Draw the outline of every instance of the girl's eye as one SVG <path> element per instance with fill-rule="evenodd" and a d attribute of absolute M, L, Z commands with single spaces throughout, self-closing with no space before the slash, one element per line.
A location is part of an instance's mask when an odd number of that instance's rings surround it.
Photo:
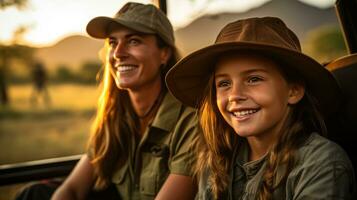
<path fill-rule="evenodd" d="M 220 80 L 222 81 L 218 81 L 216 84 L 216 87 L 219 88 L 226 87 L 230 86 L 230 81 L 226 80 Z"/>
<path fill-rule="evenodd" d="M 253 76 L 249 77 L 247 81 L 249 84 L 253 84 L 263 80 L 261 77 L 257 76 Z"/>

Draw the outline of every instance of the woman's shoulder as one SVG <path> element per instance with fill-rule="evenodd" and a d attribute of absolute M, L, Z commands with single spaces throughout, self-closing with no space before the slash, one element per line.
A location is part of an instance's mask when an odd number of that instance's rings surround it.
<path fill-rule="evenodd" d="M 193 118 L 197 118 L 197 109 L 193 108 L 189 106 L 185 105 L 174 97 L 171 93 L 168 93 L 167 96 L 167 101 L 170 102 L 172 107 L 176 107 L 176 108 L 180 107 L 180 113 L 179 111 L 180 118 L 188 118 L 186 117 Z"/>

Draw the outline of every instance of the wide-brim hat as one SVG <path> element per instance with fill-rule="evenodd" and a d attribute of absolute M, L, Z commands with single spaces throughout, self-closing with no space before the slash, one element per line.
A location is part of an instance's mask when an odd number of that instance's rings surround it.
<path fill-rule="evenodd" d="M 102 39 L 107 38 L 109 35 L 108 31 L 109 25 L 113 24 L 121 25 L 141 33 L 152 34 L 156 34 L 162 39 L 170 46 L 174 47 L 174 37 L 173 28 L 170 22 L 164 13 L 158 8 L 151 4 L 145 4 L 129 2 L 122 7 L 113 17 L 107 17 L 103 16 L 97 17 L 91 20 L 87 25 L 86 30 L 89 35 L 95 38 Z"/>
<path fill-rule="evenodd" d="M 254 52 L 271 58 L 275 61 L 279 63 L 281 67 L 292 67 L 296 71 L 303 76 L 307 88 L 317 100 L 319 109 L 325 116 L 337 110 L 338 106 L 338 98 L 340 95 L 340 90 L 332 74 L 316 61 L 308 56 L 302 53 L 299 41 L 296 35 L 279 18 L 271 17 L 265 17 L 263 18 L 250 18 L 236 21 L 229 24 L 224 27 L 219 34 L 214 44 L 196 51 L 181 59 L 166 75 L 166 83 L 171 93 L 179 100 L 185 104 L 194 107 L 198 107 L 202 100 L 204 91 L 213 72 L 216 63 L 220 56 L 228 52 Z"/>

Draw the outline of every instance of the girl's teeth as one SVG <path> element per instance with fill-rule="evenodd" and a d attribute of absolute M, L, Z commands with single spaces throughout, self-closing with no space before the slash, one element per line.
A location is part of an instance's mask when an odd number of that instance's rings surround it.
<path fill-rule="evenodd" d="M 233 114 L 238 117 L 241 116 L 243 116 L 251 114 L 257 112 L 257 110 L 244 110 L 246 111 L 234 112 Z"/>

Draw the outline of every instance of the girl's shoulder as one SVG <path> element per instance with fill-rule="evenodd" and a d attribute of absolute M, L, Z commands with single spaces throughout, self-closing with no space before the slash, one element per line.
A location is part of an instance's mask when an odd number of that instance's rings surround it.
<path fill-rule="evenodd" d="M 292 196 L 297 197 L 297 199 L 310 198 L 313 196 L 319 199 L 353 199 L 352 197 L 355 193 L 356 189 L 356 185 L 353 167 L 346 153 L 340 146 L 324 137 L 317 134 L 318 133 L 313 133 L 303 146 L 299 148 L 296 153 L 297 157 L 296 164 L 290 173 L 287 179 L 286 189 L 290 191 L 286 193 L 292 195 L 288 199 L 293 199 Z"/>
<path fill-rule="evenodd" d="M 324 166 L 334 164 L 344 165 L 345 167 L 352 168 L 352 165 L 347 154 L 339 145 L 332 141 L 322 136 L 317 133 L 312 133 L 308 139 L 297 151 L 297 165 L 307 166 L 312 165 L 319 165 Z"/>

